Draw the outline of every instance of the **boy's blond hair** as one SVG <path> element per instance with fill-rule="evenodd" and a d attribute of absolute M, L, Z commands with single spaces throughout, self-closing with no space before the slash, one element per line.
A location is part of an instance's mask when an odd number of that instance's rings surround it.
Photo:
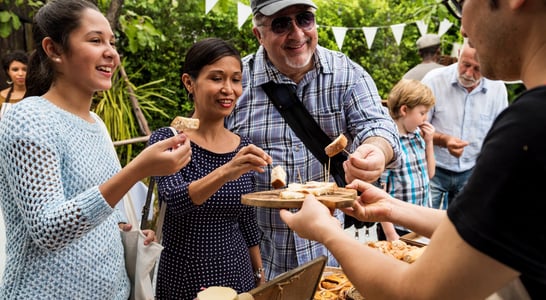
<path fill-rule="evenodd" d="M 396 120 L 401 117 L 400 112 L 400 108 L 404 105 L 411 109 L 412 109 L 419 105 L 423 105 L 430 109 L 435 103 L 435 98 L 432 91 L 429 87 L 417 80 L 409 79 L 402 79 L 395 85 L 388 96 L 387 103 L 391 117 Z"/>

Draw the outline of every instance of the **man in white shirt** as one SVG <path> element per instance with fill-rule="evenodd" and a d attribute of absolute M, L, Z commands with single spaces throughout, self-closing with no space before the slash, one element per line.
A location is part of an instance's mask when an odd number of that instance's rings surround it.
<path fill-rule="evenodd" d="M 496 117 L 508 104 L 506 87 L 502 81 L 493 81 L 482 77 L 479 63 L 476 56 L 476 50 L 465 43 L 461 50 L 458 63 L 432 70 L 421 81 L 431 88 L 436 98 L 436 105 L 430 110 L 428 120 L 436 129 L 434 136 L 434 150 L 436 161 L 436 172 L 431 181 L 432 204 L 434 208 L 446 209 L 453 199 L 466 183 L 471 174 L 485 137 Z"/>

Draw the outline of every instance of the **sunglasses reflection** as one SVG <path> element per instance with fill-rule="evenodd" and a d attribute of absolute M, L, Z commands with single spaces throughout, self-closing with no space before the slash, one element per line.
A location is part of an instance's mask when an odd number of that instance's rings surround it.
<path fill-rule="evenodd" d="M 270 26 L 272 31 L 276 34 L 284 34 L 288 32 L 292 29 L 293 19 L 295 22 L 296 26 L 305 31 L 311 30 L 315 25 L 315 15 L 311 12 L 308 11 L 297 14 L 294 19 L 290 16 L 284 16 L 273 19 Z"/>

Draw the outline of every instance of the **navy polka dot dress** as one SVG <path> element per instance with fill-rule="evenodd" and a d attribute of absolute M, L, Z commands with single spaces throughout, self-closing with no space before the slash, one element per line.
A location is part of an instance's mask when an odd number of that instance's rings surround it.
<path fill-rule="evenodd" d="M 235 151 L 221 154 L 211 152 L 192 143 L 192 158 L 190 163 L 174 175 L 157 178 L 159 198 L 168 204 L 163 227 L 163 243 L 164 249 L 161 255 L 158 272 L 156 292 L 157 299 L 194 299 L 201 288 L 212 286 L 226 286 L 234 289 L 239 293 L 247 291 L 255 287 L 255 283 L 248 248 L 259 243 L 260 236 L 254 208 L 241 204 L 241 195 L 255 191 L 254 175 L 250 172 L 245 174 L 238 179 L 225 184 L 201 206 L 193 205 L 188 194 L 188 187 L 191 182 L 201 178 L 230 161 L 240 149 L 250 143 L 249 138 L 241 138 L 241 143 Z M 160 128 L 150 136 L 150 144 L 172 136 L 172 131 L 168 128 Z"/>

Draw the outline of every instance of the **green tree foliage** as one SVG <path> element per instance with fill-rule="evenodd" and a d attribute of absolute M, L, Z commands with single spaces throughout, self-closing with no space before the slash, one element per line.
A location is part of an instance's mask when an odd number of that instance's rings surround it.
<path fill-rule="evenodd" d="M 437 32 L 440 21 L 447 17 L 456 25 L 443 37 L 444 53 L 449 54 L 452 41 L 461 41 L 458 31 L 458 20 L 453 19 L 442 5 L 435 0 L 403 1 L 371 0 L 357 0 L 333 2 L 326 0 L 315 0 L 318 7 L 317 18 L 320 45 L 338 51 L 331 26 L 339 26 L 349 28 L 341 51 L 360 64 L 369 72 L 376 82 L 380 95 L 385 98 L 393 85 L 410 68 L 420 61 L 414 44 L 420 34 L 413 22 L 422 20 L 429 25 L 428 32 Z M 165 86 L 175 91 L 178 99 L 178 105 L 165 108 L 171 116 L 188 114 L 192 106 L 180 82 L 181 68 L 186 50 L 197 40 L 207 37 L 215 36 L 230 40 L 244 55 L 254 52 L 259 45 L 252 33 L 251 17 L 239 30 L 237 23 L 237 0 L 220 0 L 209 13 L 205 15 L 205 0 L 169 1 L 171 2 L 125 0 L 125 20 L 139 16 L 140 20 L 153 20 L 154 30 L 136 28 L 130 29 L 125 24 L 121 39 L 121 48 L 127 60 L 127 72 L 144 67 L 139 77 L 134 80 L 150 81 L 160 78 L 165 78 Z M 363 31 L 359 29 L 364 26 L 380 26 L 371 49 L 368 49 Z M 401 44 L 397 45 L 388 25 L 407 23 Z M 168 120 L 159 116 L 151 121 L 150 128 L 164 126 Z M 147 44 L 134 38 L 135 32 L 153 40 L 153 44 Z M 250 6 L 250 0 L 240 1 Z"/>
<path fill-rule="evenodd" d="M 0 0 L 0 38 L 5 38 L 9 36 L 12 32 L 21 28 L 22 24 L 20 19 L 20 15 L 17 13 L 8 8 L 15 7 L 20 7 L 26 5 L 31 8 L 37 9 L 43 5 L 43 1 L 27 0 Z M 31 17 L 29 15 L 29 20 Z"/>
<path fill-rule="evenodd" d="M 206 37 L 220 37 L 231 41 L 241 52 L 243 56 L 255 52 L 259 45 L 252 32 L 251 16 L 239 30 L 237 16 L 238 2 L 250 6 L 250 0 L 219 0 L 209 13 L 205 13 L 205 0 L 125 0 L 116 31 L 119 51 L 123 58 L 125 70 L 130 77 L 130 84 L 149 101 L 156 101 L 153 105 L 144 105 L 143 109 L 151 130 L 168 125 L 174 116 L 190 114 L 193 106 L 189 101 L 180 80 L 185 51 L 195 42 Z M 317 20 L 320 46 L 339 51 L 331 27 L 349 27 L 341 51 L 365 68 L 376 82 L 380 96 L 386 98 L 391 88 L 405 72 L 420 61 L 414 44 L 420 35 L 415 22 L 421 20 L 428 25 L 428 32 L 437 32 L 441 21 L 448 18 L 454 25 L 442 38 L 442 54 L 450 54 L 453 42 L 462 42 L 459 30 L 459 21 L 452 17 L 439 0 L 419 0 L 413 1 L 391 0 L 314 0 L 318 7 Z M 128 102 L 126 91 L 115 84 L 116 89 L 100 95 L 96 102 L 104 101 L 103 112 L 116 108 L 116 113 L 131 114 L 124 106 L 110 101 L 125 101 L 125 106 Z M 0 34 L 4 35 L 18 26 L 13 20 L 12 12 L 4 10 L 2 1 L 12 4 L 23 2 L 20 0 L 0 0 Z M 121 136 L 139 134 L 133 127 L 135 121 L 133 117 L 115 119 L 113 113 L 105 116 L 107 124 L 111 123 L 112 128 L 120 127 L 125 123 L 128 128 Z M 361 27 L 379 27 L 370 50 Z M 389 25 L 406 24 L 401 42 L 397 45 Z M 111 0 L 97 0 L 99 6 L 104 13 L 109 7 Z M 43 2 L 30 0 L 25 3 L 36 10 Z M 521 86 L 510 86 L 511 97 L 522 90 Z M 129 158 L 134 154 L 129 147 L 120 154 Z"/>

